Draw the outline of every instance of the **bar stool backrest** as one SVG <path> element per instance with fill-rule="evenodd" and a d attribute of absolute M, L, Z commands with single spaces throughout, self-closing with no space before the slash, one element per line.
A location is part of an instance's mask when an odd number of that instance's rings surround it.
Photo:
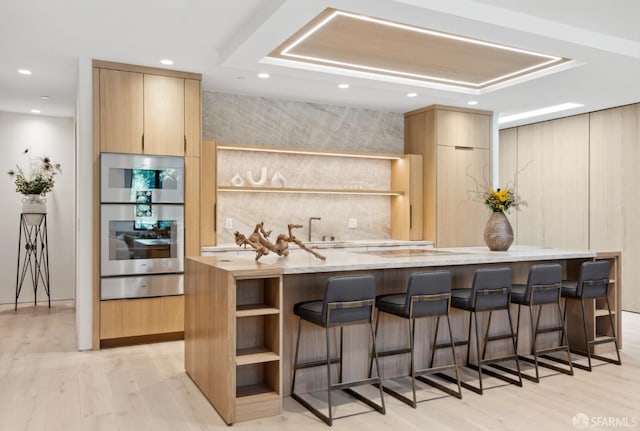
<path fill-rule="evenodd" d="M 510 299 L 510 291 L 512 284 L 512 269 L 508 267 L 500 268 L 481 268 L 477 270 L 474 275 L 470 300 L 470 305 L 477 310 L 483 310 L 504 309 L 509 307 Z"/>
<path fill-rule="evenodd" d="M 376 291 L 375 278 L 371 275 L 365 275 L 361 276 L 340 276 L 328 278 L 322 310 L 322 320 L 327 325 L 353 324 L 371 321 L 375 300 L 375 289 Z"/>
<path fill-rule="evenodd" d="M 607 260 L 602 260 L 598 261 L 587 261 L 582 264 L 580 271 L 577 287 L 576 294 L 578 297 L 593 298 L 603 297 L 607 295 L 608 291 L 610 268 L 610 262 Z"/>
<path fill-rule="evenodd" d="M 406 296 L 404 314 L 411 316 L 415 318 L 425 316 L 446 315 L 449 309 L 452 279 L 450 271 L 441 271 L 419 272 L 410 275 Z M 413 306 L 411 310 L 411 298 L 414 297 Z"/>
<path fill-rule="evenodd" d="M 531 296 L 533 291 L 534 297 L 534 304 L 540 304 L 555 303 L 559 301 L 562 284 L 562 278 L 563 272 L 561 264 L 538 264 L 532 266 L 529 273 L 525 293 L 525 302 L 531 303 Z"/>

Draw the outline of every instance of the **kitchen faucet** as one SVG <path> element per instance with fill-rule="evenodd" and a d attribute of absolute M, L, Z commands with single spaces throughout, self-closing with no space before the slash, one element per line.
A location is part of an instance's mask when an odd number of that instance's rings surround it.
<path fill-rule="evenodd" d="M 311 241 L 312 227 L 312 221 L 315 220 L 321 220 L 321 217 L 310 217 L 309 220 L 308 241 L 310 242 Z"/>

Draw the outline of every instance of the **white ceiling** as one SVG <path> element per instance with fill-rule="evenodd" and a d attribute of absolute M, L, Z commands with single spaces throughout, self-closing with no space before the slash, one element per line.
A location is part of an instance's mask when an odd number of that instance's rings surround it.
<path fill-rule="evenodd" d="M 471 98 L 478 100 L 476 108 L 490 110 L 506 115 L 567 102 L 584 103 L 583 108 L 510 125 L 601 109 L 640 101 L 640 28 L 636 21 L 640 14 L 640 0 L 618 0 L 606 2 L 597 0 L 275 0 L 0 0 L 0 56 L 0 110 L 26 113 L 39 108 L 43 115 L 74 116 L 78 58 L 96 59 L 159 67 L 161 58 L 170 58 L 176 63 L 169 68 L 203 74 L 203 89 L 210 90 L 403 112 L 432 104 L 466 106 Z M 477 96 L 413 86 L 297 69 L 261 63 L 262 58 L 326 7 L 331 7 L 530 50 L 575 59 L 579 66 Z M 268 71 L 272 77 L 263 81 L 255 76 L 260 71 Z M 18 75 L 19 67 L 33 70 L 32 76 Z M 349 90 L 338 90 L 337 83 L 350 82 Z M 416 90 L 418 97 L 410 99 L 405 94 Z"/>

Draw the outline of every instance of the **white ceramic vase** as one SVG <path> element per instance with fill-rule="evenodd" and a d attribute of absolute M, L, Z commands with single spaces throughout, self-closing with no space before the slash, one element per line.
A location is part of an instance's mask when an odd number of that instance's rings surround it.
<path fill-rule="evenodd" d="M 25 216 L 28 224 L 39 224 L 42 218 L 41 214 L 46 214 L 46 198 L 42 195 L 33 195 L 25 195 L 22 199 L 22 212 L 26 214 Z"/>

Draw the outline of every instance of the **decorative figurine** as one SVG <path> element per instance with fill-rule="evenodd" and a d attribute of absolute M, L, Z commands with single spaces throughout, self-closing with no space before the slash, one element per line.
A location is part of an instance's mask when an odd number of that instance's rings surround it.
<path fill-rule="evenodd" d="M 239 246 L 250 246 L 256 250 L 256 262 L 261 256 L 269 254 L 270 250 L 274 252 L 279 256 L 288 256 L 289 252 L 289 243 L 295 243 L 302 249 L 314 255 L 315 257 L 324 261 L 326 257 L 321 255 L 312 249 L 314 247 L 308 247 L 294 236 L 292 230 L 298 228 L 302 228 L 304 225 L 296 224 L 288 224 L 289 235 L 283 234 L 278 235 L 275 243 L 268 240 L 272 230 L 266 231 L 264 228 L 264 222 L 255 225 L 253 233 L 247 237 L 239 232 L 235 231 L 235 243 Z"/>

